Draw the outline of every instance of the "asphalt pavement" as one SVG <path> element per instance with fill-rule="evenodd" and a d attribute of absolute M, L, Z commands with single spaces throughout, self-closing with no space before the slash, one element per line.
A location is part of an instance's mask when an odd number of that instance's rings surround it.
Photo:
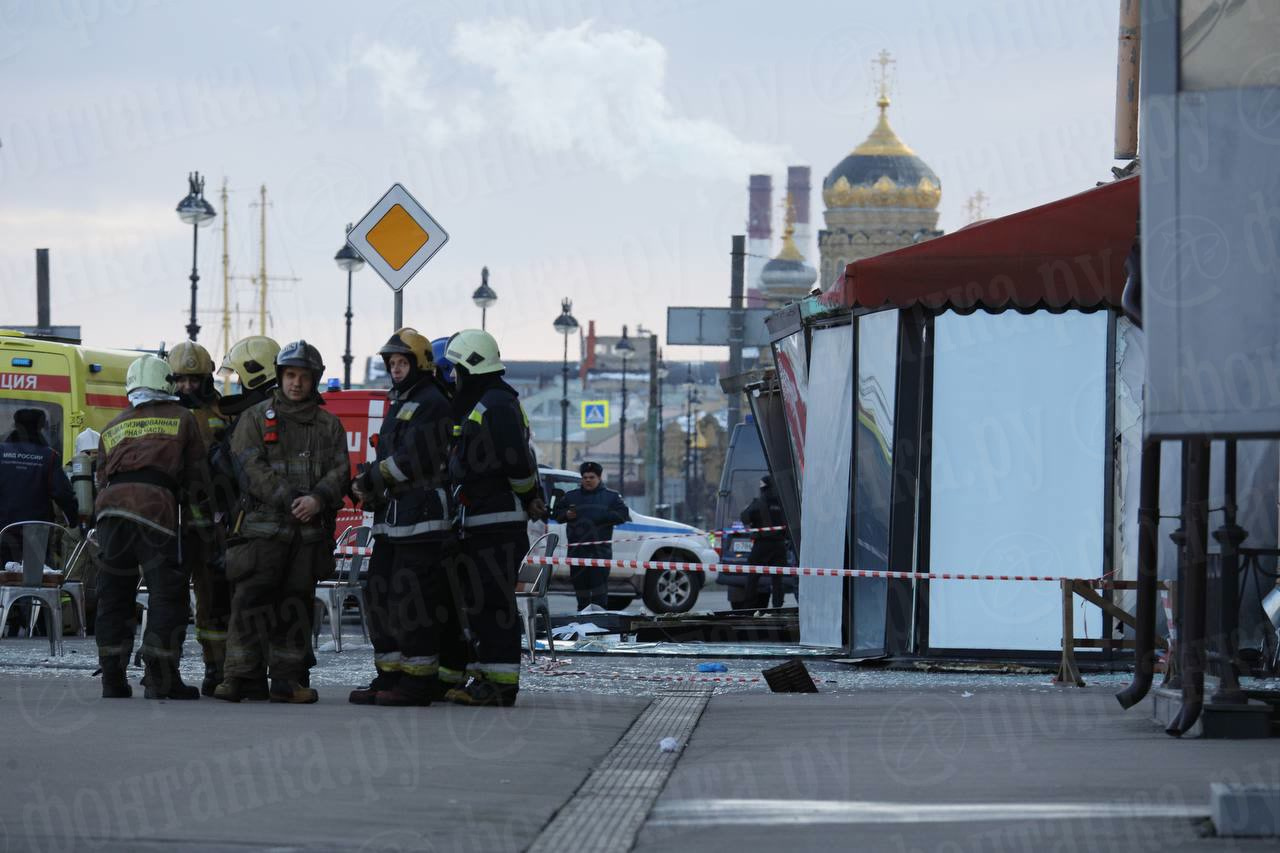
<path fill-rule="evenodd" d="M 516 708 L 360 708 L 345 703 L 346 690 L 368 666 L 367 652 L 353 636 L 346 652 L 319 652 L 319 705 L 200 702 L 101 701 L 85 641 L 68 640 L 68 655 L 51 660 L 34 640 L 0 642 L 0 712 L 6 722 L 3 756 L 7 792 L 0 800 L 0 849 L 29 850 L 362 850 L 367 851 L 524 850 L 537 842 L 559 813 L 630 805 L 626 795 L 600 795 L 600 778 L 626 792 L 633 776 L 660 793 L 634 834 L 600 840 L 600 848 L 646 851 L 759 849 L 932 851 L 1007 850 L 1271 850 L 1275 842 L 1204 837 L 1210 781 L 1280 782 L 1280 742 L 1173 741 L 1151 722 L 1146 706 L 1124 713 L 1111 696 L 1125 676 L 1098 676 L 1088 689 L 1052 687 L 1046 675 L 1005 676 L 860 670 L 814 659 L 810 664 L 821 694 L 770 694 L 757 675 L 770 661 L 727 658 L 723 676 L 697 674 L 697 660 L 577 655 L 530 668 Z M 713 693 L 665 770 L 608 770 L 660 750 L 662 727 L 637 723 L 656 695 L 692 687 Z"/>

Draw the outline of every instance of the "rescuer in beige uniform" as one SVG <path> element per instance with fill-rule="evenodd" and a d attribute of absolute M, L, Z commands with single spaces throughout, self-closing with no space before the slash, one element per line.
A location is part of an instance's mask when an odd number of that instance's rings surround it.
<path fill-rule="evenodd" d="M 168 380 L 169 366 L 163 359 L 147 355 L 130 364 L 125 387 L 132 407 L 115 418 L 102 432 L 97 473 L 99 492 L 96 505 L 97 530 L 102 568 L 99 573 L 96 630 L 104 698 L 128 698 L 132 692 L 125 675 L 136 628 L 135 599 L 140 567 L 149 591 L 149 611 L 142 651 L 147 699 L 199 699 L 199 691 L 182 683 L 178 666 L 189 616 L 188 588 L 189 572 L 184 568 L 179 533 L 184 507 L 188 518 L 202 516 L 209 489 L 204 447 L 195 419 L 171 394 Z"/>
<path fill-rule="evenodd" d="M 202 648 L 205 672 L 200 692 L 209 697 L 221 681 L 226 649 L 227 625 L 230 614 L 230 588 L 226 579 L 224 561 L 224 539 L 211 517 L 185 521 L 183 534 L 184 563 L 190 568 L 196 603 L 195 635 Z M 186 340 L 174 346 L 169 355 L 170 379 L 181 404 L 191 410 L 199 427 L 207 460 L 209 448 L 220 439 L 228 424 L 219 410 L 219 396 L 214 387 L 214 363 L 208 351 L 198 343 Z"/>
<path fill-rule="evenodd" d="M 276 361 L 279 387 L 270 398 L 243 412 L 232 435 L 231 451 L 238 469 L 241 494 L 239 515 L 233 524 L 227 555 L 227 573 L 232 586 L 232 607 L 223 682 L 215 689 L 215 697 L 233 702 L 253 696 L 252 686 L 270 674 L 269 699 L 274 702 L 308 703 L 317 701 L 317 692 L 308 686 L 315 583 L 333 574 L 334 523 L 351 480 L 345 430 L 338 418 L 323 409 L 317 389 L 324 366 L 318 350 L 303 340 L 282 347 Z M 263 647 L 269 647 L 268 660 L 263 660 Z"/>

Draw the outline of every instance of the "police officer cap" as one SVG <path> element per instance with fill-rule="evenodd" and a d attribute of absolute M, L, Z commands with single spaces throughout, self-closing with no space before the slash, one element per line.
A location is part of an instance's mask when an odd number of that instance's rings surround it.
<path fill-rule="evenodd" d="M 580 466 L 580 474 L 584 474 L 591 473 L 601 477 L 603 471 L 602 467 L 599 463 L 592 461 L 585 461 Z"/>

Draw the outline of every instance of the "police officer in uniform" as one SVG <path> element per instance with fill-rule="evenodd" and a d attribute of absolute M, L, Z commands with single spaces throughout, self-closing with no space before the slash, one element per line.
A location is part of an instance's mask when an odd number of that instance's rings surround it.
<path fill-rule="evenodd" d="M 199 523 L 190 520 L 184 525 L 183 538 L 184 562 L 190 567 L 196 602 L 195 635 L 202 648 L 205 674 L 201 687 L 202 694 L 210 697 L 221 680 L 226 648 L 227 624 L 230 614 L 230 588 L 226 579 L 224 561 L 224 539 L 211 518 L 202 518 Z M 207 350 L 194 341 L 183 341 L 172 348 L 168 358 L 171 372 L 169 376 L 180 403 L 193 412 L 204 443 L 206 457 L 229 425 L 219 409 L 219 396 L 214 387 L 214 363 Z"/>
<path fill-rule="evenodd" d="M 36 408 L 23 408 L 14 412 L 12 430 L 0 444 L 0 528 L 20 521 L 54 521 L 52 507 L 55 502 L 70 526 L 75 524 L 80 510 L 71 484 L 62 468 L 58 451 L 51 447 L 47 436 L 48 420 L 44 410 Z M 11 535 L 0 543 L 0 567 L 5 561 L 22 561 L 21 536 Z"/>
<path fill-rule="evenodd" d="M 496 342 L 487 332 L 473 329 L 459 332 L 448 343 L 447 356 L 454 365 L 456 388 L 452 409 L 459 424 L 449 460 L 450 483 L 458 506 L 459 550 L 449 566 L 459 587 L 457 597 L 470 636 L 461 644 L 454 638 L 442 649 L 439 676 L 442 682 L 456 684 L 444 697 L 460 705 L 514 705 L 519 686 L 520 624 L 513 592 L 522 559 L 528 549 L 527 520 L 547 517 L 536 463 L 529 444 L 528 420 L 518 400 L 518 393 L 501 378 L 505 371 Z"/>
<path fill-rule="evenodd" d="M 389 408 L 383 420 L 376 447 L 376 459 L 353 483 L 353 494 L 375 513 L 373 532 L 375 538 L 366 589 L 366 596 L 377 674 L 370 686 L 352 691 L 348 700 L 355 704 L 426 705 L 444 695 L 437 681 L 442 623 L 437 608 L 451 597 L 443 562 L 445 546 L 453 537 L 445 471 L 452 434 L 452 415 L 445 387 L 436 374 L 430 342 L 415 330 L 403 327 L 391 336 L 379 352 L 393 381 Z"/>
<path fill-rule="evenodd" d="M 569 557 L 609 560 L 613 557 L 611 542 L 615 526 L 630 521 L 630 513 L 620 494 L 605 487 L 602 482 L 603 468 L 598 462 L 587 460 L 580 465 L 581 486 L 570 491 L 556 502 L 555 520 L 566 524 Z M 574 588 L 579 611 L 592 604 L 607 610 L 609 567 L 572 566 L 569 577 Z M 578 544 L 591 541 L 598 544 Z"/>
<path fill-rule="evenodd" d="M 149 611 L 142 651 L 145 668 L 145 697 L 153 699 L 199 699 L 199 689 L 183 684 L 178 667 L 189 616 L 189 571 L 184 567 L 180 534 L 184 506 L 188 518 L 202 518 L 209 488 L 203 441 L 195 417 L 172 396 L 168 380 L 169 366 L 163 359 L 148 355 L 133 361 L 127 372 L 126 389 L 131 405 L 102 431 L 98 470 L 97 537 L 100 544 L 96 630 L 104 698 L 126 698 L 133 695 L 125 674 L 136 628 L 135 602 L 139 565 L 149 591 Z"/>
<path fill-rule="evenodd" d="M 227 547 L 227 576 L 232 585 L 232 605 L 223 682 L 215 689 L 215 697 L 234 702 L 260 695 L 254 687 L 270 673 L 269 699 L 274 702 L 309 703 L 317 701 L 317 692 L 308 686 L 315 583 L 333 574 L 333 525 L 350 483 L 345 429 L 337 418 L 324 409 L 318 386 L 324 367 L 319 351 L 303 339 L 282 347 L 276 360 L 278 388 L 265 400 L 244 411 L 235 427 L 230 446 L 239 477 L 240 507 Z"/>
<path fill-rule="evenodd" d="M 761 478 L 759 494 L 740 515 L 741 522 L 752 531 L 752 546 L 746 562 L 751 565 L 778 566 L 788 566 L 786 530 L 777 529 L 785 526 L 785 515 L 771 476 L 767 474 Z M 748 576 L 745 588 L 746 607 L 766 607 L 772 598 L 773 607 L 781 607 L 785 596 L 784 578 L 780 576 L 764 577 L 753 574 Z"/>

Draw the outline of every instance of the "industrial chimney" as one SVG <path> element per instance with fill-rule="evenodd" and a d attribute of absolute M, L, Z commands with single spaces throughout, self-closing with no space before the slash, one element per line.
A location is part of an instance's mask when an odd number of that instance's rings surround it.
<path fill-rule="evenodd" d="M 746 284 L 748 289 L 761 289 L 760 274 L 764 264 L 772 257 L 771 245 L 772 187 L 772 177 L 766 174 L 756 174 L 749 177 L 749 198 L 748 237 L 746 265 Z"/>
<path fill-rule="evenodd" d="M 811 170 L 809 166 L 789 166 L 787 174 L 787 192 L 795 211 L 795 227 L 794 240 L 801 253 L 809 260 L 813 257 L 810 217 L 810 180 Z"/>

